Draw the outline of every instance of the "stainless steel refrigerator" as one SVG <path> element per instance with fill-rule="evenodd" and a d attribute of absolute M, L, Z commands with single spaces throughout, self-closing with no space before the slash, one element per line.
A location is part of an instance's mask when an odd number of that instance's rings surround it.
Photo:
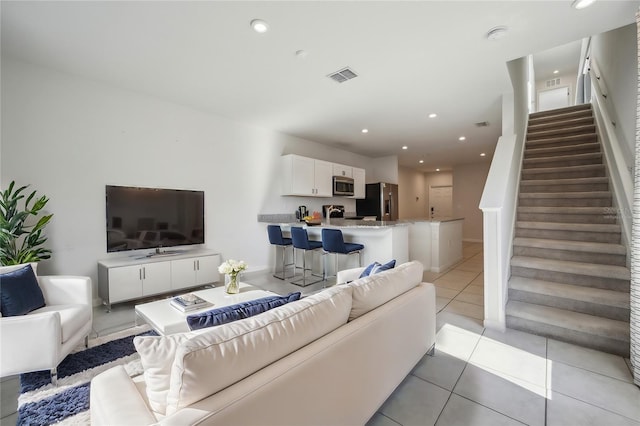
<path fill-rule="evenodd" d="M 366 199 L 356 199 L 356 212 L 358 216 L 376 216 L 376 220 L 389 221 L 394 221 L 398 220 L 398 185 L 387 183 L 374 183 L 372 184 L 366 184 Z"/>

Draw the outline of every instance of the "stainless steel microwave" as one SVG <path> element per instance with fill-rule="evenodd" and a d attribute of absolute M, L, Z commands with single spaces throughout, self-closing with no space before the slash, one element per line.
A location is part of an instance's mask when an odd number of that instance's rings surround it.
<path fill-rule="evenodd" d="M 354 179 L 348 177 L 340 176 L 333 176 L 333 195 L 346 196 L 354 196 Z"/>

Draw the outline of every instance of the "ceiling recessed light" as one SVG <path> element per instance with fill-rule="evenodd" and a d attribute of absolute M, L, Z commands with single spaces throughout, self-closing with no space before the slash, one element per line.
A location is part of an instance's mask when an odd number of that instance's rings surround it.
<path fill-rule="evenodd" d="M 487 39 L 491 40 L 495 40 L 499 39 L 503 37 L 507 34 L 507 27 L 503 26 L 498 26 L 489 30 L 486 35 Z"/>
<path fill-rule="evenodd" d="M 424 160 L 419 160 L 419 163 L 422 164 L 424 163 Z"/>
<path fill-rule="evenodd" d="M 461 136 L 457 139 L 460 141 L 465 141 L 466 139 L 466 137 L 465 136 Z"/>
<path fill-rule="evenodd" d="M 579 9 L 583 9 L 589 6 L 595 2 L 595 0 L 574 0 L 573 4 L 572 2 L 572 7 L 579 10 Z"/>
<path fill-rule="evenodd" d="M 485 153 L 481 153 L 480 156 L 483 157 L 487 155 Z"/>
<path fill-rule="evenodd" d="M 365 128 L 361 130 L 361 132 L 366 134 L 367 132 L 368 134 L 369 130 Z"/>
<path fill-rule="evenodd" d="M 437 114 L 436 113 L 432 113 L 427 117 L 432 118 L 438 117 L 437 116 Z"/>
<path fill-rule="evenodd" d="M 264 21 L 260 19 L 255 19 L 250 22 L 250 24 L 251 28 L 255 31 L 259 33 L 263 33 L 267 32 L 269 28 L 268 24 Z"/>
<path fill-rule="evenodd" d="M 555 70 L 554 69 L 553 74 L 558 74 L 559 72 L 559 70 Z"/>
<path fill-rule="evenodd" d="M 406 146 L 402 146 L 403 151 L 404 150 L 407 150 L 408 148 L 408 146 L 404 145 Z"/>
<path fill-rule="evenodd" d="M 295 56 L 298 58 L 303 59 L 307 57 L 308 56 L 308 52 L 304 50 L 298 50 L 295 52 Z"/>
<path fill-rule="evenodd" d="M 439 172 L 440 170 L 440 168 L 437 168 L 436 171 Z"/>

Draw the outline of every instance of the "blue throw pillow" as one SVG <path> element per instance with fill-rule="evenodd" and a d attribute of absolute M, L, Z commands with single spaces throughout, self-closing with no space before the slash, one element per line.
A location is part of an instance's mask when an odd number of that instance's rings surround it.
<path fill-rule="evenodd" d="M 190 329 L 195 330 L 224 324 L 253 316 L 266 311 L 300 299 L 302 293 L 297 292 L 284 296 L 270 296 L 263 298 L 240 303 L 235 305 L 226 306 L 197 314 L 187 316 L 187 322 Z"/>
<path fill-rule="evenodd" d="M 36 277 L 31 266 L 28 265 L 22 268 L 6 273 L 0 274 L 0 311 L 3 316 L 17 316 L 26 314 L 34 310 L 45 306 L 45 302 L 43 294 L 40 288 Z"/>
<path fill-rule="evenodd" d="M 375 262 L 367 266 L 361 274 L 359 278 L 361 278 L 376 274 L 377 273 L 391 269 L 395 267 L 396 260 L 394 259 L 385 264 L 382 264 Z"/>

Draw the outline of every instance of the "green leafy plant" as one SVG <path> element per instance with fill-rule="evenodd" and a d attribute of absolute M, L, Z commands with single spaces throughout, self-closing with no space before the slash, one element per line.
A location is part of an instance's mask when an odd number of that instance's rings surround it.
<path fill-rule="evenodd" d="M 48 201 L 47 196 L 36 197 L 36 191 L 31 192 L 24 202 L 24 208 L 19 210 L 19 202 L 25 198 L 24 192 L 29 185 L 20 187 L 14 190 L 16 182 L 12 181 L 7 189 L 0 193 L 0 265 L 12 265 L 33 262 L 50 258 L 51 251 L 41 246 L 48 240 L 42 233 L 54 214 L 45 215 L 35 220 Z"/>

